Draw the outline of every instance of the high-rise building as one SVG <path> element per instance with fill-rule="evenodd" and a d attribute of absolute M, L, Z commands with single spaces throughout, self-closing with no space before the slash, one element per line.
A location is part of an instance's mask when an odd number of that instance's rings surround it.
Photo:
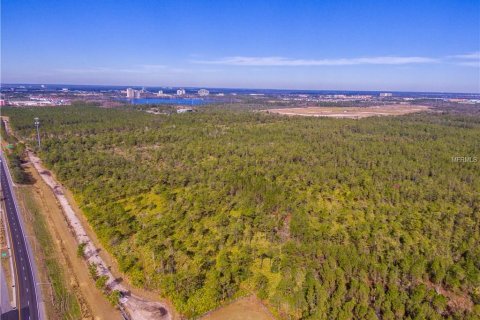
<path fill-rule="evenodd" d="M 128 99 L 136 99 L 141 98 L 142 92 L 144 91 L 140 90 L 136 90 L 131 88 L 127 88 L 126 91 L 126 95 Z"/>
<path fill-rule="evenodd" d="M 203 96 L 207 96 L 209 95 L 209 91 L 205 89 L 202 89 L 198 90 L 198 95 Z"/>
<path fill-rule="evenodd" d="M 380 97 L 392 97 L 392 93 L 380 93 Z"/>
<path fill-rule="evenodd" d="M 185 89 L 178 89 L 177 91 L 177 95 L 185 95 L 186 93 Z"/>
<path fill-rule="evenodd" d="M 135 98 L 135 90 L 131 88 L 127 88 L 126 90 L 126 94 L 127 98 Z"/>
<path fill-rule="evenodd" d="M 159 97 L 164 95 L 162 90 L 159 90 L 157 94 L 158 97 L 159 95 Z"/>

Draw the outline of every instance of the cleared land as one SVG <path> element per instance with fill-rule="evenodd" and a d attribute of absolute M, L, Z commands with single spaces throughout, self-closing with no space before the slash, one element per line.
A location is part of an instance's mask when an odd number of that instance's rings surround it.
<path fill-rule="evenodd" d="M 204 316 L 199 320 L 222 320 L 226 319 L 231 320 L 273 320 L 274 318 L 265 306 L 263 306 L 259 300 L 253 296 L 242 298 L 230 304 L 220 308 Z"/>
<path fill-rule="evenodd" d="M 290 108 L 270 109 L 265 111 L 268 113 L 275 113 L 284 115 L 299 116 L 323 117 L 344 118 L 350 118 L 355 119 L 376 116 L 395 116 L 430 110 L 428 106 L 414 105 L 381 105 L 383 106 L 361 107 L 300 107 Z"/>

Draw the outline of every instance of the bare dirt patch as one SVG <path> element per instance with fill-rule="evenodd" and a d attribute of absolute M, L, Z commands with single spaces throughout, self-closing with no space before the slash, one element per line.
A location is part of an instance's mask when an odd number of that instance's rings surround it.
<path fill-rule="evenodd" d="M 283 115 L 296 116 L 326 117 L 339 118 L 345 118 L 356 119 L 377 116 L 396 116 L 425 111 L 429 110 L 429 106 L 413 105 L 407 105 L 393 104 L 391 105 L 387 105 L 367 107 L 303 107 L 285 108 L 264 110 L 268 113 L 274 113 Z"/>
<path fill-rule="evenodd" d="M 433 288 L 437 293 L 442 295 L 446 297 L 448 301 L 447 305 L 453 310 L 467 311 L 471 311 L 473 308 L 473 302 L 467 293 L 462 293 L 460 292 L 456 293 L 445 288 L 439 285 L 435 285 L 435 284 L 429 281 L 424 282 L 429 288 Z"/>
<path fill-rule="evenodd" d="M 232 303 L 228 305 L 215 310 L 200 318 L 200 320 L 268 320 L 274 320 L 274 318 L 265 306 L 254 296 L 251 296 L 239 299 Z"/>

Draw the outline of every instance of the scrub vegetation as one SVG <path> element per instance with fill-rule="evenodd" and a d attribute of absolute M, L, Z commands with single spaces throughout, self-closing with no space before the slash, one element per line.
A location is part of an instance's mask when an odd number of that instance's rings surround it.
<path fill-rule="evenodd" d="M 3 109 L 16 133 L 35 149 L 33 117 L 41 117 L 42 148 L 39 153 L 44 162 L 73 193 L 104 246 L 117 260 L 122 271 L 135 286 L 158 291 L 171 300 L 179 312 L 192 318 L 243 295 L 256 293 L 279 319 L 478 319 L 480 312 L 480 162 L 454 162 L 451 157 L 478 157 L 480 153 L 480 116 L 467 114 L 433 113 L 354 120 L 279 116 L 257 112 L 205 107 L 192 114 L 153 115 L 130 109 L 107 109 L 77 105 L 71 107 Z"/>

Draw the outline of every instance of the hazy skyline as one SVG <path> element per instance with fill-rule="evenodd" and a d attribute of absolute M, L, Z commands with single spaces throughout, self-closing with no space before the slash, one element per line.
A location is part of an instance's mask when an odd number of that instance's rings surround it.
<path fill-rule="evenodd" d="M 2 83 L 45 83 L 168 86 L 189 86 L 298 89 L 480 92 L 480 1 L 406 1 L 395 3 L 388 1 L 300 1 L 100 1 L 22 1 L 4 0 L 1 7 L 2 47 Z"/>

